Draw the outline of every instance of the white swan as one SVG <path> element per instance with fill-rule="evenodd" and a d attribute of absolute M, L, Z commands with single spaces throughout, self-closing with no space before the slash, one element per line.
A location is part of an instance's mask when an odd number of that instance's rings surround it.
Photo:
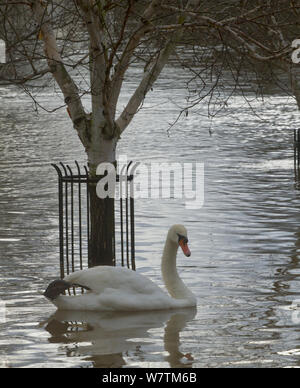
<path fill-rule="evenodd" d="M 183 225 L 175 225 L 170 228 L 167 237 L 162 258 L 161 269 L 164 282 L 170 296 L 154 283 L 146 277 L 129 269 L 121 267 L 99 266 L 75 272 L 65 277 L 64 280 L 56 280 L 49 285 L 44 294 L 59 310 L 111 311 L 135 311 L 158 310 L 191 307 L 196 305 L 196 298 L 179 277 L 176 267 L 176 259 L 178 247 L 181 246 L 183 252 L 188 258 L 191 254 L 187 244 L 187 232 Z M 75 285 L 88 289 L 86 293 L 80 295 L 72 296 L 61 295 L 63 291 Z"/>

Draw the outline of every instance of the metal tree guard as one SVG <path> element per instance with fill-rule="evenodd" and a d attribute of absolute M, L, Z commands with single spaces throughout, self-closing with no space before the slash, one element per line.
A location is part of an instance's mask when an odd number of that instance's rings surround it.
<path fill-rule="evenodd" d="M 90 177 L 86 165 L 83 174 L 77 161 L 75 161 L 76 169 L 76 174 L 69 166 L 62 163 L 52 165 L 57 172 L 58 176 L 59 224 L 60 277 L 63 278 L 70 273 L 88 267 L 88 262 L 90 246 L 90 207 L 89 190 L 90 184 L 99 181 Z M 119 201 L 116 200 L 115 203 L 119 202 L 119 207 L 115 205 L 114 240 L 114 250 L 113 264 L 116 265 L 126 266 L 134 271 L 136 269 L 135 260 L 135 234 L 134 211 L 133 184 L 133 172 L 137 165 L 132 168 L 132 161 L 129 164 L 124 166 L 120 172 L 116 177 L 116 188 L 119 192 Z"/>

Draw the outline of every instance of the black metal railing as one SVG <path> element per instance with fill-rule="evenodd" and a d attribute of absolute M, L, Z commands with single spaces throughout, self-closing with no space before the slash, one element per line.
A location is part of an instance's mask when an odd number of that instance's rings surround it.
<path fill-rule="evenodd" d="M 90 195 L 89 190 L 92 184 L 98 181 L 90 177 L 86 166 L 81 169 L 77 161 L 75 161 L 76 171 L 74 172 L 70 166 L 62 163 L 52 165 L 55 169 L 58 175 L 59 230 L 59 240 L 60 274 L 61 278 L 72 272 L 89 267 L 89 260 L 91 221 Z M 117 265 L 126 266 L 134 271 L 136 269 L 135 260 L 135 233 L 134 210 L 133 185 L 133 174 L 132 161 L 129 164 L 125 165 L 116 177 L 116 192 L 119 193 L 119 198 L 115 200 L 114 240 L 113 259 L 113 265 Z"/>
<path fill-rule="evenodd" d="M 295 129 L 294 132 L 294 163 L 295 179 L 296 185 L 298 189 L 300 182 L 300 129 Z"/>

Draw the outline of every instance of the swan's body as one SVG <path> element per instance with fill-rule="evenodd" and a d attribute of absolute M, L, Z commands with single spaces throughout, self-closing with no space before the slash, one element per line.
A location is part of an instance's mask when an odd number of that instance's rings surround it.
<path fill-rule="evenodd" d="M 101 266 L 91 268 L 73 273 L 65 277 L 63 281 L 59 281 L 51 283 L 45 293 L 45 294 L 58 309 L 63 310 L 115 311 L 134 311 L 157 310 L 190 307 L 196 305 L 196 299 L 179 277 L 176 267 L 176 257 L 179 244 L 181 245 L 184 252 L 187 256 L 191 255 L 187 246 L 187 240 L 185 228 L 179 225 L 174 225 L 170 230 L 168 234 L 163 254 L 161 268 L 164 281 L 170 296 L 148 278 L 138 273 L 128 269 L 120 267 Z M 70 296 L 60 295 L 62 290 L 72 286 L 77 285 L 82 286 L 88 290 L 85 294 L 74 296 Z"/>

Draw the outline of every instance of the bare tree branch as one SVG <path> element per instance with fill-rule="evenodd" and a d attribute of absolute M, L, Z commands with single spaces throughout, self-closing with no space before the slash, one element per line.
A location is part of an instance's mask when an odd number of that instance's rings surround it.
<path fill-rule="evenodd" d="M 89 137 L 87 125 L 86 114 L 84 109 L 76 86 L 74 82 L 64 65 L 57 46 L 56 39 L 49 20 L 46 6 L 39 0 L 35 0 L 32 4 L 32 10 L 35 18 L 40 27 L 44 44 L 45 53 L 51 73 L 60 87 L 65 99 L 65 103 L 67 104 L 69 113 L 74 125 L 85 148 L 89 148 Z"/>

